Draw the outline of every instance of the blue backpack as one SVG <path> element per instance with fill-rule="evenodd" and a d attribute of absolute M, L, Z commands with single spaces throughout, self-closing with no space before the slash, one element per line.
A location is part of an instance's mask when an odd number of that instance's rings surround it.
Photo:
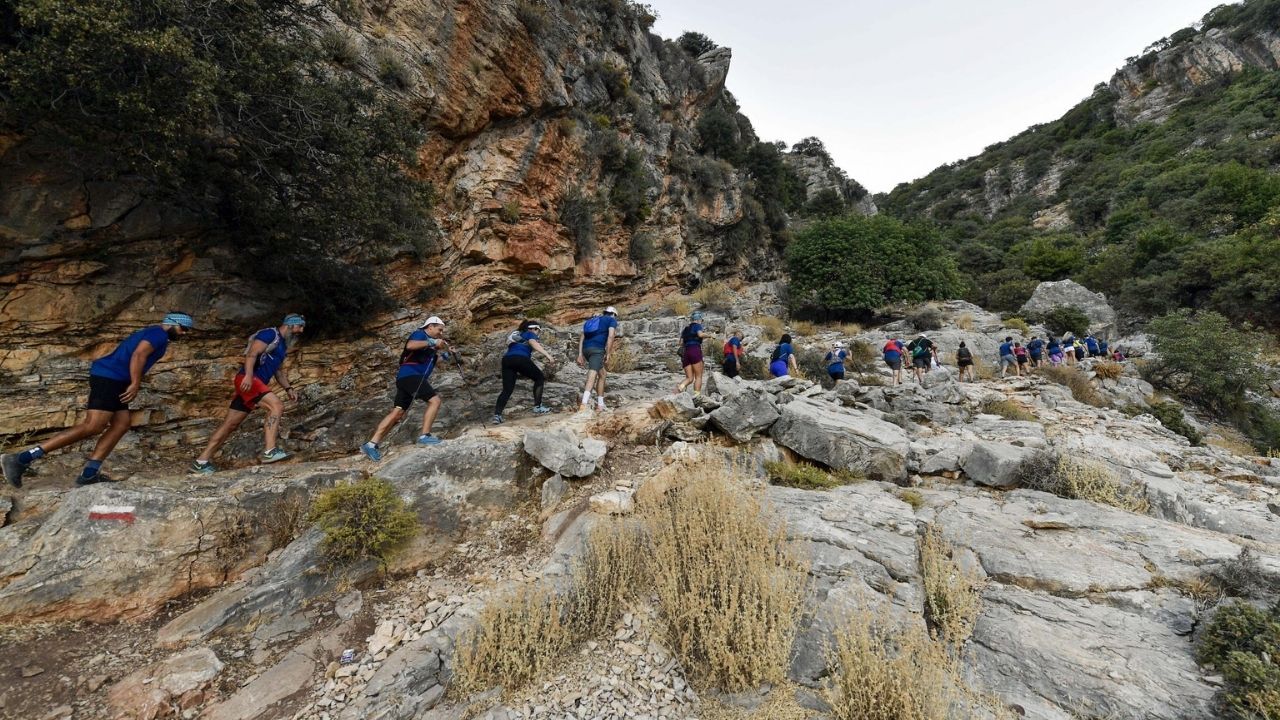
<path fill-rule="evenodd" d="M 597 333 L 600 329 L 602 324 L 602 316 L 593 316 L 586 321 L 583 326 L 583 333 L 588 335 Z"/>

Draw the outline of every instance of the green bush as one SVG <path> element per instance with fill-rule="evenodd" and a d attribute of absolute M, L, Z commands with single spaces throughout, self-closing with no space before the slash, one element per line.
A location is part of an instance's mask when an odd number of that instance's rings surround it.
<path fill-rule="evenodd" d="M 1171 401 L 1151 403 L 1150 414 L 1157 418 L 1165 428 L 1184 437 L 1193 445 L 1202 445 L 1203 436 L 1186 419 L 1181 404 Z"/>
<path fill-rule="evenodd" d="M 1280 636 L 1280 602 L 1265 610 L 1244 602 L 1237 601 L 1219 608 L 1198 641 L 1196 648 L 1196 659 L 1201 665 L 1211 666 L 1224 676 L 1226 685 L 1220 697 L 1225 712 L 1232 718 L 1251 720 L 1280 717 Z"/>
<path fill-rule="evenodd" d="M 1088 333 L 1090 322 L 1088 316 L 1081 310 L 1074 306 L 1061 306 L 1039 313 L 1034 314 L 1030 319 L 1034 322 L 1044 325 L 1049 332 L 1059 336 L 1071 333 L 1079 337 L 1083 337 Z"/>
<path fill-rule="evenodd" d="M 621 165 L 616 172 L 613 185 L 609 192 L 610 203 L 619 214 L 624 225 L 633 228 L 647 219 L 651 208 L 649 194 L 655 184 L 644 164 L 644 157 L 638 150 L 628 149 Z"/>
<path fill-rule="evenodd" d="M 709 51 L 719 47 L 709 37 L 701 33 L 693 31 L 687 31 L 680 35 L 676 42 L 681 48 L 692 57 L 696 58 Z"/>
<path fill-rule="evenodd" d="M 516 17 L 533 36 L 540 35 L 547 25 L 547 14 L 546 9 L 542 4 L 528 0 L 518 0 L 516 7 Z"/>
<path fill-rule="evenodd" d="M 323 332 L 359 326 L 368 313 L 386 305 L 388 299 L 371 271 L 359 248 L 371 248 L 371 256 L 398 247 L 417 247 L 430 233 L 430 188 L 405 171 L 416 165 L 424 129 L 409 110 L 334 64 L 335 48 L 311 28 L 323 25 L 323 6 L 284 0 L 215 4 L 200 0 L 81 0 L 13 0 L 0 13 L 0 121 L 21 133 L 52 138 L 76 157 L 108 155 L 109 165 L 144 176 L 223 231 L 214 235 L 235 246 L 239 272 L 268 281 Z"/>
<path fill-rule="evenodd" d="M 388 86 L 403 90 L 411 86 L 411 76 L 408 68 L 398 53 L 393 49 L 386 47 L 380 47 L 373 50 L 372 57 L 378 78 Z"/>
<path fill-rule="evenodd" d="M 867 218 L 847 217 L 815 222 L 800 232 L 785 251 L 789 275 L 788 296 L 793 308 L 814 312 L 868 313 L 876 308 L 892 302 L 915 302 L 952 297 L 959 293 L 961 285 L 954 263 L 945 253 L 939 235 L 928 227 L 908 224 L 882 215 Z"/>
<path fill-rule="evenodd" d="M 925 305 L 915 310 L 908 315 L 906 319 L 917 331 L 931 331 L 941 329 L 943 324 L 943 315 L 937 308 L 929 305 Z"/>
<path fill-rule="evenodd" d="M 345 67 L 355 64 L 359 57 L 358 49 L 354 40 L 346 33 L 338 29 L 330 28 L 321 33 L 319 40 L 319 45 L 325 56 L 333 62 Z"/>
<path fill-rule="evenodd" d="M 595 219 L 597 211 L 597 203 L 594 198 L 587 196 L 581 187 L 574 186 L 566 190 L 559 202 L 559 222 L 566 227 L 575 244 L 575 261 L 580 262 L 594 254 L 596 250 Z"/>
<path fill-rule="evenodd" d="M 851 471 L 845 470 L 830 472 L 810 464 L 769 461 L 765 463 L 765 470 L 772 484 L 796 488 L 816 490 L 828 489 L 860 481 L 865 479 Z"/>
<path fill-rule="evenodd" d="M 802 212 L 805 216 L 821 218 L 833 218 L 844 214 L 847 208 L 843 197 L 835 189 L 825 188 L 807 200 L 803 207 Z"/>
<path fill-rule="evenodd" d="M 369 477 L 353 483 L 341 484 L 323 492 L 315 499 L 309 514 L 309 521 L 317 524 L 326 533 L 323 547 L 327 557 L 335 564 L 345 564 L 368 558 L 377 560 L 384 565 L 392 552 L 412 538 L 418 528 L 417 516 L 407 508 L 393 486 L 385 480 Z"/>
<path fill-rule="evenodd" d="M 1148 329 L 1159 360 L 1143 370 L 1152 382 L 1192 399 L 1198 404 L 1220 412 L 1234 412 L 1244 403 L 1246 392 L 1264 388 L 1265 379 L 1261 369 L 1261 355 L 1267 341 L 1261 334 L 1236 328 L 1223 316 L 1214 312 L 1197 313 L 1184 309 L 1160 317 L 1152 321 Z"/>

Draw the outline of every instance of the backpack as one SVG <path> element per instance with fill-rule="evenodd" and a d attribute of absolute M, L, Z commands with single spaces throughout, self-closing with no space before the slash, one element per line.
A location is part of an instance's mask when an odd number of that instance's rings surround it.
<path fill-rule="evenodd" d="M 770 357 L 771 362 L 777 361 L 781 359 L 781 345 L 776 346 Z"/>
<path fill-rule="evenodd" d="M 889 340 L 885 345 L 882 350 L 883 353 L 896 352 L 901 353 L 900 347 L 896 340 Z"/>
<path fill-rule="evenodd" d="M 594 334 L 600 331 L 602 323 L 602 316 L 593 316 L 586 321 L 583 326 L 583 333 L 587 335 Z"/>
<path fill-rule="evenodd" d="M 914 358 L 927 357 L 930 353 L 929 348 L 923 343 L 915 343 L 915 347 L 912 350 L 912 357 Z"/>
<path fill-rule="evenodd" d="M 524 338 L 521 330 L 517 329 L 510 333 L 507 338 L 508 345 L 515 344 L 527 344 L 529 341 Z"/>
<path fill-rule="evenodd" d="M 681 330 L 680 338 L 682 345 L 690 343 L 697 339 L 695 334 L 691 332 L 694 323 L 691 323 Z"/>
<path fill-rule="evenodd" d="M 966 347 L 957 349 L 957 360 L 968 360 L 972 358 L 971 351 Z"/>
<path fill-rule="evenodd" d="M 270 342 L 259 356 L 255 363 L 260 363 L 262 355 L 269 355 L 280 345 L 281 337 L 278 329 L 272 329 L 275 334 L 274 339 Z M 259 331 L 253 333 L 249 336 L 244 354 L 247 358 L 251 353 L 254 341 Z"/>

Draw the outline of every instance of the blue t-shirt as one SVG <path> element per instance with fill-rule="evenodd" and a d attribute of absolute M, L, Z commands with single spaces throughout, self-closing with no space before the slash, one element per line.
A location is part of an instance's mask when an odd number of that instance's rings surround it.
<path fill-rule="evenodd" d="M 836 353 L 828 352 L 826 356 L 825 361 L 829 363 L 828 368 L 828 372 L 844 372 L 844 361 L 847 356 L 846 351 L 841 350 Z"/>
<path fill-rule="evenodd" d="M 268 346 L 269 352 L 265 350 L 257 357 L 257 363 L 253 375 L 265 383 L 269 384 L 276 373 L 280 369 L 284 362 L 287 350 L 287 344 L 276 328 L 264 328 L 256 333 L 253 337 L 253 341 L 260 341 Z M 273 348 L 269 348 L 273 342 L 277 345 Z"/>
<path fill-rule="evenodd" d="M 1048 350 L 1050 354 L 1055 354 L 1061 352 L 1061 346 L 1057 340 L 1051 340 L 1048 346 Z"/>
<path fill-rule="evenodd" d="M 610 328 L 617 328 L 618 324 L 615 317 L 608 315 L 604 315 L 599 317 L 599 326 L 595 333 L 589 333 L 584 335 L 583 348 L 600 348 L 602 349 L 606 347 Z"/>
<path fill-rule="evenodd" d="M 999 353 L 1001 357 L 1008 355 L 1013 355 L 1013 347 L 1011 343 L 1005 342 L 1007 343 L 1002 343 L 999 347 Z"/>
<path fill-rule="evenodd" d="M 429 345 L 428 347 L 412 350 L 405 350 L 402 354 L 401 364 L 397 374 L 397 379 L 409 377 L 430 376 L 437 362 L 437 354 L 433 346 Z M 407 342 L 424 341 L 433 342 L 424 329 L 414 330 L 409 337 Z"/>
<path fill-rule="evenodd" d="M 1035 338 L 1027 346 L 1028 351 L 1032 357 L 1038 357 L 1041 355 L 1044 344 L 1042 340 Z"/>
<path fill-rule="evenodd" d="M 683 343 L 686 347 L 690 346 L 701 345 L 702 339 L 697 335 L 703 331 L 702 325 L 698 323 L 691 323 L 683 334 Z"/>
<path fill-rule="evenodd" d="M 782 343 L 777 346 L 777 360 L 786 361 L 794 353 L 791 343 Z"/>
<path fill-rule="evenodd" d="M 1087 349 L 1092 353 L 1098 353 L 1098 343 L 1096 339 L 1092 337 L 1087 337 L 1085 341 Z"/>
<path fill-rule="evenodd" d="M 137 330 L 120 343 L 110 354 L 94 361 L 91 365 L 91 375 L 121 381 L 131 381 L 129 369 L 131 357 L 143 340 L 151 344 L 152 350 L 147 357 L 143 370 L 143 376 L 165 354 L 170 337 L 160 325 L 154 325 Z"/>
<path fill-rule="evenodd" d="M 521 333 L 522 342 L 509 343 L 506 356 L 519 357 L 532 357 L 532 348 L 529 341 L 538 339 L 538 335 L 532 331 L 525 331 Z"/>

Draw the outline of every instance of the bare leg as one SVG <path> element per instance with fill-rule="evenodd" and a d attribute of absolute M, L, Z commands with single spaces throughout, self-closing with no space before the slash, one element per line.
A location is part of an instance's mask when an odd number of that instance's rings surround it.
<path fill-rule="evenodd" d="M 694 381 L 694 373 L 692 365 L 687 365 L 683 367 L 685 379 L 677 385 L 677 393 L 681 392 L 689 386 L 693 385 Z"/>
<path fill-rule="evenodd" d="M 277 447 L 277 442 L 280 422 L 284 408 L 283 403 L 275 393 L 268 393 L 260 399 L 260 404 L 267 413 L 264 423 L 264 451 L 269 451 Z"/>
<path fill-rule="evenodd" d="M 435 395 L 431 399 L 427 401 L 427 406 L 423 417 L 422 434 L 425 435 L 430 433 L 442 403 L 439 395 Z"/>
<path fill-rule="evenodd" d="M 91 460 L 104 461 L 122 437 L 127 433 L 131 426 L 131 412 L 127 410 L 121 410 L 114 413 L 107 431 L 100 436 L 90 456 Z"/>
<path fill-rule="evenodd" d="M 62 448 L 101 433 L 113 421 L 113 413 L 102 410 L 89 410 L 86 417 L 78 424 L 69 429 L 38 445 L 47 453 Z"/>
<path fill-rule="evenodd" d="M 705 366 L 704 362 L 699 362 L 692 366 L 693 382 L 693 388 L 696 393 L 700 393 L 703 385 L 703 377 Z"/>
<path fill-rule="evenodd" d="M 248 416 L 246 412 L 235 410 L 229 410 L 223 422 L 210 438 L 205 449 L 198 458 L 201 463 L 209 462 L 228 438 Z"/>
<path fill-rule="evenodd" d="M 379 444 L 386 435 L 405 414 L 406 410 L 395 406 L 379 423 L 371 439 L 375 445 Z"/>
<path fill-rule="evenodd" d="M 594 370 L 588 369 L 586 381 L 583 392 L 584 398 L 581 403 L 582 407 L 586 408 L 590 398 L 590 393 L 592 389 L 596 384 L 597 376 L 598 372 Z"/>

